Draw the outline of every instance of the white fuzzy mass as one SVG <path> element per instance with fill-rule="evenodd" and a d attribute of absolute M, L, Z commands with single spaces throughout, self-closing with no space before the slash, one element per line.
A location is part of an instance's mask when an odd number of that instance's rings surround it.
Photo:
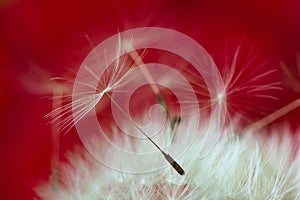
<path fill-rule="evenodd" d="M 170 131 L 168 126 L 157 136 L 153 138 L 160 145 L 180 164 L 185 171 L 185 175 L 181 176 L 164 160 L 161 154 L 134 162 L 128 158 L 121 155 L 109 146 L 101 147 L 101 141 L 95 139 L 99 144 L 100 150 L 105 148 L 106 159 L 121 169 L 135 169 L 139 171 L 146 169 L 154 169 L 153 166 L 165 166 L 147 173 L 128 173 L 112 169 L 104 165 L 92 156 L 82 147 L 77 148 L 67 155 L 68 162 L 60 164 L 59 168 L 53 171 L 52 177 L 49 182 L 40 184 L 36 189 L 37 194 L 40 198 L 48 200 L 101 200 L 108 199 L 149 200 L 185 199 L 198 200 L 202 199 L 213 200 L 233 199 L 238 200 L 267 200 L 300 199 L 299 154 L 293 152 L 291 138 L 280 139 L 277 133 L 273 133 L 273 137 L 264 140 L 249 132 L 243 135 L 236 134 L 230 127 L 224 128 L 218 123 L 204 123 L 195 131 L 195 125 L 191 123 L 192 118 L 182 120 L 179 126 L 174 141 L 170 142 L 167 138 Z M 147 140 L 130 143 L 128 138 L 114 139 L 114 143 L 127 150 L 131 150 L 138 153 L 143 152 L 156 151 L 155 147 Z M 288 132 L 288 128 L 280 130 L 280 132 Z"/>

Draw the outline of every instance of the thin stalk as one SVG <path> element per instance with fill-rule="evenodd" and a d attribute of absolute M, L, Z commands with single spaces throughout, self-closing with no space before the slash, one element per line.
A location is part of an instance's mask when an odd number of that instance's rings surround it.
<path fill-rule="evenodd" d="M 148 135 L 133 121 L 130 117 L 119 105 L 106 91 L 105 93 L 106 95 L 112 102 L 125 116 L 146 138 L 162 153 L 165 158 L 169 163 L 180 175 L 184 175 L 185 173 L 182 167 L 168 154 L 163 151 Z"/>
<path fill-rule="evenodd" d="M 264 127 L 273 122 L 277 119 L 283 116 L 293 110 L 300 106 L 300 99 L 297 99 L 292 102 L 279 109 L 263 118 L 248 126 L 242 130 L 242 133 L 245 133 L 251 131 L 255 131 L 259 129 Z"/>

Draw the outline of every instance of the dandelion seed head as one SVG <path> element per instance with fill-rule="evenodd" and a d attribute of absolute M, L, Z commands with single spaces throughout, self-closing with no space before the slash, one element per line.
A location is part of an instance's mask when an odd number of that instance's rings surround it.
<path fill-rule="evenodd" d="M 265 140 L 253 135 L 238 137 L 233 132 L 221 138 L 208 155 L 206 150 L 211 148 L 215 141 L 210 141 L 209 137 L 217 137 L 219 131 L 232 132 L 232 128 L 224 130 L 219 124 L 214 124 L 213 129 L 207 124 L 198 130 L 197 138 L 191 140 L 192 131 L 189 127 L 189 122 L 184 121 L 184 127 L 178 135 L 183 137 L 177 141 L 176 146 L 185 146 L 187 142 L 191 144 L 188 150 L 178 160 L 186 170 L 186 174 L 183 178 L 168 166 L 150 173 L 140 174 L 133 174 L 115 170 L 103 165 L 82 148 L 78 148 L 72 153 L 67 154 L 69 161 L 60 167 L 61 183 L 46 183 L 37 189 L 39 195 L 48 199 L 73 199 L 110 198 L 114 199 L 121 198 L 137 199 L 142 197 L 146 199 L 199 199 L 203 198 L 212 199 L 292 199 L 299 197 L 300 192 L 299 187 L 299 154 L 297 153 L 295 159 L 291 159 L 291 139 L 281 140 L 275 132 L 270 140 Z M 152 157 L 148 159 L 141 159 L 136 163 L 126 157 L 120 157 L 116 151 L 107 147 L 106 155 L 120 164 L 131 165 L 141 168 L 150 164 L 156 165 L 160 161 Z M 147 146 L 151 149 L 151 144 L 137 142 L 131 145 L 132 150 L 137 152 L 141 151 Z M 120 146 L 131 146 L 119 138 L 114 138 Z M 102 144 L 100 140 L 94 139 L 99 145 L 94 146 L 97 150 Z M 288 133 L 289 129 L 280 130 Z M 211 130 L 206 130 L 209 126 Z"/>

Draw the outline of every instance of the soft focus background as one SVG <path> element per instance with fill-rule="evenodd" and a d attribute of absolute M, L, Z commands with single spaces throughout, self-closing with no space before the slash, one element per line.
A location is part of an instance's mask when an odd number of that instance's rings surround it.
<path fill-rule="evenodd" d="M 34 195 L 32 188 L 42 180 L 47 180 L 50 172 L 51 144 L 51 127 L 43 116 L 52 110 L 51 93 L 51 87 L 48 82 L 49 76 L 60 76 L 69 75 L 76 71 L 85 57 L 92 48 L 91 43 L 96 45 L 108 37 L 121 31 L 136 27 L 151 26 L 159 26 L 174 29 L 188 35 L 198 41 L 214 58 L 219 68 L 225 65 L 226 54 L 232 54 L 241 41 L 246 41 L 246 48 L 252 48 L 259 53 L 261 62 L 268 61 L 267 67 L 277 69 L 276 77 L 270 77 L 287 83 L 284 73 L 280 71 L 280 61 L 284 63 L 300 82 L 300 66 L 296 64 L 297 52 L 300 56 L 300 2 L 296 0 L 231 0 L 227 1 L 215 0 L 187 0 L 183 1 L 175 0 L 159 0 L 155 1 L 135 0 L 122 1 L 114 0 L 107 1 L 95 0 L 75 1 L 67 0 L 63 1 L 53 0 L 0 0 L 0 93 L 1 97 L 0 136 L 1 165 L 0 170 L 0 199 L 32 199 Z M 280 100 L 266 103 L 257 101 L 251 101 L 254 109 L 260 107 L 256 104 L 265 105 L 265 114 L 270 113 L 295 99 L 300 97 L 300 93 L 292 87 L 300 87 L 293 83 L 291 88 L 286 84 L 283 91 L 277 91 L 273 94 Z M 80 142 L 73 129 L 69 134 L 61 136 L 61 155 L 74 144 Z M 275 124 L 291 123 L 292 128 L 296 128 L 299 122 L 300 108 L 277 120 Z M 249 115 L 254 121 L 262 117 L 253 113 Z"/>

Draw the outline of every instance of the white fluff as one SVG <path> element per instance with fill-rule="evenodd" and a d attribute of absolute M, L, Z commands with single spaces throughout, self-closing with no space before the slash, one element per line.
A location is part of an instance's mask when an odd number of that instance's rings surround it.
<path fill-rule="evenodd" d="M 104 166 L 82 148 L 76 148 L 73 153 L 67 155 L 69 162 L 61 164 L 56 174 L 51 175 L 58 177 L 36 188 L 37 195 L 46 200 L 95 199 L 99 200 L 106 199 L 188 199 L 234 199 L 241 200 L 245 199 L 264 200 L 300 199 L 299 154 L 293 157 L 292 142 L 289 136 L 279 140 L 279 134 L 274 132 L 272 138 L 263 140 L 249 132 L 242 136 L 233 132 L 230 127 L 222 130 L 222 126 L 216 123 L 212 124 L 206 123 L 199 128 L 195 138 L 193 118 L 183 120 L 179 127 L 175 140 L 168 148 L 167 152 L 171 155 L 177 155 L 176 151 L 187 149 L 181 157 L 175 159 L 185 169 L 185 175 L 181 176 L 169 165 L 162 169 L 150 173 L 140 174 L 127 173 L 114 170 Z M 121 166 L 126 165 L 133 165 L 142 169 L 146 166 L 160 164 L 157 162 L 167 162 L 161 157 L 139 160 L 139 163 L 134 163 L 126 157 L 120 157 L 117 152 L 111 151 L 110 147 L 105 147 L 106 156 Z M 150 142 L 136 143 L 134 149 L 126 139 L 115 138 L 115 143 L 127 149 L 131 149 L 137 152 L 141 152 L 155 148 Z M 155 141 L 166 141 L 167 136 L 161 133 Z M 289 132 L 288 128 L 279 131 Z M 168 133 L 169 129 L 167 127 L 164 132 Z M 99 148 L 102 142 L 99 141 Z"/>
<path fill-rule="evenodd" d="M 239 48 L 233 56 L 232 65 L 223 75 L 226 92 L 222 88 L 218 88 L 217 98 L 212 97 L 212 106 L 219 105 L 225 110 L 211 109 L 212 115 L 211 120 L 202 116 L 199 127 L 198 110 L 191 112 L 183 112 L 182 121 L 177 127 L 174 141 L 170 123 L 166 125 L 159 134 L 155 134 L 164 119 L 153 116 L 151 125 L 143 129 L 160 147 L 174 158 L 185 171 L 185 175 L 181 176 L 171 167 L 160 153 L 150 155 L 149 152 L 159 152 L 148 139 L 133 139 L 116 129 L 110 134 L 114 136 L 113 145 L 97 138 L 89 138 L 93 149 L 88 148 L 90 152 L 98 152 L 104 161 L 104 165 L 94 157 L 83 147 L 78 147 L 67 155 L 68 162 L 60 164 L 58 169 L 54 170 L 49 181 L 41 184 L 36 188 L 36 192 L 39 197 L 46 200 L 97 200 L 108 199 L 117 200 L 121 199 L 130 200 L 139 199 L 149 200 L 185 199 L 198 200 L 202 199 L 215 200 L 235 199 L 240 200 L 269 200 L 300 199 L 300 175 L 298 171 L 300 158 L 299 153 L 294 151 L 293 144 L 288 128 L 273 131 L 271 138 L 264 138 L 257 136 L 264 133 L 253 134 L 250 127 L 244 134 L 234 132 L 233 124 L 226 126 L 221 122 L 227 112 L 237 107 L 241 107 L 243 111 L 253 110 L 252 103 L 249 110 L 248 101 L 242 105 L 237 93 L 241 93 L 258 98 L 265 97 L 273 99 L 266 91 L 279 89 L 278 83 L 255 83 L 271 74 L 275 71 L 270 70 L 253 78 L 253 74 L 242 76 L 251 62 L 234 77 L 235 72 L 238 62 Z M 100 100 L 108 92 L 113 89 L 121 90 L 119 86 L 125 79 L 127 72 L 123 74 L 121 69 L 126 67 L 126 60 L 120 65 L 118 59 L 112 71 L 112 77 L 108 76 L 108 83 L 105 83 L 103 88 L 94 88 L 98 93 L 94 96 L 94 90 L 89 93 L 82 93 L 84 96 L 49 113 L 47 116 L 54 117 L 54 122 L 58 121 L 64 130 L 71 127 L 83 118 Z M 136 137 L 144 136 L 133 126 L 134 124 L 122 124 L 121 129 Z M 186 98 L 181 103 L 187 107 L 193 109 L 198 108 L 198 103 Z M 90 68 L 85 68 L 85 72 L 98 80 L 97 75 Z M 167 81 L 170 89 L 178 80 L 170 75 L 171 78 Z M 143 73 L 131 73 L 135 75 L 127 80 L 133 80 L 134 77 L 144 77 Z M 122 150 L 137 153 L 126 156 Z M 188 88 L 182 87 L 181 92 L 190 92 Z M 117 50 L 118 56 L 121 48 L 120 43 Z M 141 160 L 138 154 L 146 154 Z M 84 86 L 94 86 L 87 83 L 83 82 Z M 115 149 L 114 145 L 118 146 L 121 150 Z M 231 98 L 229 107 L 227 100 Z M 125 119 L 124 123 L 132 122 Z M 231 119 L 228 123 L 235 123 Z M 81 93 L 75 95 L 81 97 Z"/>

